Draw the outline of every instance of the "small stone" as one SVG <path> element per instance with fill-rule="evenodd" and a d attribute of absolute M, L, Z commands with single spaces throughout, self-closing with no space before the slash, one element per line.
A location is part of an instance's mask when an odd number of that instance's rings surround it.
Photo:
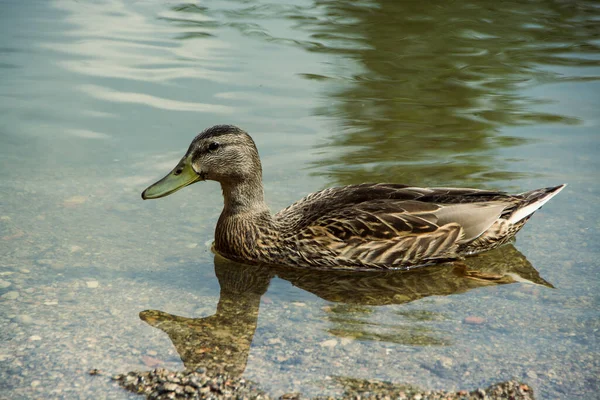
<path fill-rule="evenodd" d="M 340 340 L 340 344 L 343 346 L 345 346 L 353 342 L 355 340 L 353 339 L 348 337 L 344 337 Z"/>
<path fill-rule="evenodd" d="M 33 381 L 32 381 L 30 385 L 31 385 L 32 388 L 35 388 L 41 384 L 41 381 L 39 380 L 35 380 Z"/>
<path fill-rule="evenodd" d="M 76 245 L 72 245 L 71 247 L 70 245 L 70 252 L 73 253 L 79 252 L 83 250 L 82 247 Z"/>
<path fill-rule="evenodd" d="M 271 345 L 278 344 L 282 344 L 282 340 L 279 338 L 272 338 L 267 340 L 267 343 Z"/>
<path fill-rule="evenodd" d="M 299 400 L 301 397 L 301 393 L 284 393 L 286 394 L 281 395 L 279 399 L 282 400 Z"/>
<path fill-rule="evenodd" d="M 154 357 L 148 356 L 149 355 L 144 355 L 143 357 L 142 355 L 142 360 L 146 366 L 150 368 L 154 368 L 162 363 L 162 361 Z"/>
<path fill-rule="evenodd" d="M 170 383 L 165 383 L 163 386 L 164 391 L 173 392 L 174 392 L 177 390 L 178 386 L 177 384 L 168 382 Z"/>
<path fill-rule="evenodd" d="M 537 373 L 535 371 L 531 370 L 526 373 L 527 377 L 529 377 L 531 379 L 537 379 L 538 377 Z"/>
<path fill-rule="evenodd" d="M 83 196 L 74 196 L 64 200 L 63 205 L 64 206 L 68 208 L 72 208 L 80 205 L 85 203 L 87 201 L 87 197 Z"/>
<path fill-rule="evenodd" d="M 87 281 L 86 284 L 88 288 L 97 288 L 99 286 L 99 282 L 94 280 L 95 281 Z"/>
<path fill-rule="evenodd" d="M 305 307 L 306 305 L 305 303 L 301 302 L 292 302 L 292 304 L 298 307 Z"/>
<path fill-rule="evenodd" d="M 486 320 L 484 318 L 476 316 L 469 316 L 465 318 L 464 317 L 463 323 L 473 325 L 480 325 L 485 324 Z"/>
<path fill-rule="evenodd" d="M 4 280 L 0 279 L 0 289 L 3 289 L 8 287 L 12 285 L 12 283 Z"/>
<path fill-rule="evenodd" d="M 393 296 L 394 302 L 395 304 L 399 304 L 407 302 L 411 300 L 411 297 L 407 295 L 401 294 L 396 294 Z"/>
<path fill-rule="evenodd" d="M 20 272 L 25 274 L 29 274 L 31 272 L 30 270 L 25 268 L 23 268 L 19 269 Z"/>
<path fill-rule="evenodd" d="M 18 298 L 19 296 L 19 292 L 15 291 L 11 291 L 2 295 L 1 298 L 5 299 L 6 300 L 14 300 Z"/>
<path fill-rule="evenodd" d="M 196 391 L 194 387 L 187 385 L 184 388 L 184 392 L 191 394 L 195 393 Z"/>
<path fill-rule="evenodd" d="M 453 367 L 454 363 L 454 362 L 451 358 L 443 356 L 441 356 L 435 363 L 436 368 L 438 368 L 444 370 L 449 370 Z"/>
<path fill-rule="evenodd" d="M 65 269 L 65 264 L 61 262 L 57 262 L 59 263 L 54 263 L 49 266 L 54 270 L 60 271 L 61 270 Z"/>
<path fill-rule="evenodd" d="M 185 246 L 190 249 L 194 249 L 194 248 L 198 247 L 198 244 L 196 243 L 191 243 Z"/>
<path fill-rule="evenodd" d="M 29 339 L 31 341 L 40 341 L 42 338 L 38 335 L 32 335 L 34 336 L 30 336 Z"/>
<path fill-rule="evenodd" d="M 33 323 L 33 319 L 31 316 L 23 314 L 16 316 L 15 320 L 19 323 L 21 324 L 28 325 L 32 323 Z"/>
<path fill-rule="evenodd" d="M 288 361 L 291 357 L 292 356 L 282 355 L 277 355 L 279 356 L 275 357 L 276 360 L 281 363 Z"/>
<path fill-rule="evenodd" d="M 336 339 L 330 339 L 320 343 L 321 348 L 322 347 L 325 347 L 332 348 L 336 346 L 338 342 L 337 341 Z"/>
<path fill-rule="evenodd" d="M 272 301 L 268 296 L 263 296 L 261 299 L 261 301 L 265 304 L 271 304 L 273 303 L 273 299 Z"/>

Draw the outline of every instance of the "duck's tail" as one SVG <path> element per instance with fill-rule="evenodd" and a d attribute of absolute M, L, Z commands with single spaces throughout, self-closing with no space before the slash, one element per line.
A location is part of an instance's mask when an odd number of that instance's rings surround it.
<path fill-rule="evenodd" d="M 515 224 L 531 215 L 540 208 L 553 197 L 559 193 L 567 184 L 563 184 L 558 186 L 538 189 L 526 192 L 520 194 L 524 200 L 513 213 L 509 216 L 508 221 L 513 224 Z"/>

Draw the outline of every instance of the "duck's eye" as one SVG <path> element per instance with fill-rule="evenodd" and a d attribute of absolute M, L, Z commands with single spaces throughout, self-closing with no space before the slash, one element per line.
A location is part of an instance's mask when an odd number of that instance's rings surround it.
<path fill-rule="evenodd" d="M 209 144 L 208 149 L 210 151 L 214 151 L 218 149 L 219 147 L 219 143 L 213 142 Z"/>

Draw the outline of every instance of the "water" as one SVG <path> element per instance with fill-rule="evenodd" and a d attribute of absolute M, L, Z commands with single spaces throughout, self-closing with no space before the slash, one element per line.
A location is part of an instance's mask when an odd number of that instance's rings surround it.
<path fill-rule="evenodd" d="M 600 10 L 594 2 L 477 2 L 404 4 L 392 1 L 364 1 L 346 5 L 328 1 L 266 2 L 114 2 L 3 2 L 0 6 L 0 263 L 0 388 L 8 398 L 138 398 L 113 385 L 105 376 L 136 369 L 197 367 L 226 368 L 258 383 L 270 393 L 340 394 L 352 380 L 382 380 L 429 389 L 471 389 L 515 377 L 533 387 L 538 398 L 596 398 L 599 387 L 598 298 L 599 218 L 595 208 L 599 194 Z M 209 249 L 222 201 L 217 183 L 201 183 L 159 201 L 141 202 L 140 191 L 172 168 L 197 132 L 215 123 L 234 123 L 251 132 L 262 156 L 267 200 L 276 211 L 306 194 L 328 186 L 373 181 L 399 182 L 425 186 L 466 186 L 520 191 L 567 182 L 569 186 L 533 217 L 513 246 L 469 260 L 466 266 L 444 266 L 408 273 L 337 275 L 280 270 L 250 270 L 215 258 Z M 93 367 L 107 375 L 88 376 Z"/>

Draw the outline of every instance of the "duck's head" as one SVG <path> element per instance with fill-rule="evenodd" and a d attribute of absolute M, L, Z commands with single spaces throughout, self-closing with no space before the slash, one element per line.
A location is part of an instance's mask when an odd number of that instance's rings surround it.
<path fill-rule="evenodd" d="M 217 125 L 205 130 L 196 136 L 190 145 L 188 150 L 176 167 L 165 177 L 147 188 L 142 194 L 142 199 L 154 199 L 169 195 L 184 187 L 199 181 L 208 180 L 217 181 L 224 185 L 234 185 L 249 180 L 261 180 L 262 171 L 257 149 L 252 139 L 246 132 L 239 128 L 231 125 Z"/>

